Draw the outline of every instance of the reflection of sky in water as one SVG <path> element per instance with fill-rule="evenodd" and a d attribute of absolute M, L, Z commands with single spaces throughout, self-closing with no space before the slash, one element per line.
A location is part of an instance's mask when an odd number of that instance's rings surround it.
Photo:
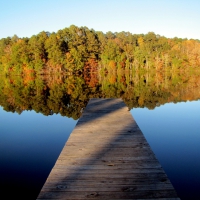
<path fill-rule="evenodd" d="M 0 106 L 0 185 L 1 190 L 5 192 L 8 197 L 9 194 L 5 191 L 6 187 L 15 192 L 16 197 L 19 196 L 22 200 L 25 189 L 30 195 L 28 199 L 35 199 L 64 145 L 75 125 L 76 121 L 71 118 L 64 117 L 55 114 L 48 117 L 33 111 L 24 111 L 20 116 L 16 113 L 6 112 Z M 137 108 L 130 111 L 143 132 L 146 138 L 160 162 L 174 186 L 182 200 L 186 199 L 200 199 L 200 121 L 200 101 L 173 104 L 169 103 L 152 110 Z M 196 198 L 191 195 L 196 195 Z"/>
<path fill-rule="evenodd" d="M 153 110 L 144 109 L 140 108 L 132 109 L 131 112 L 133 116 L 143 132 L 146 138 L 167 174 L 179 194 L 181 199 L 200 199 L 200 101 L 195 101 L 191 102 L 185 102 L 174 104 L 172 103 L 166 104 L 163 106 L 157 107 Z"/>
<path fill-rule="evenodd" d="M 9 194 L 4 190 L 8 188 L 21 198 L 23 198 L 24 190 L 26 190 L 30 195 L 28 199 L 36 199 L 38 192 L 41 188 L 55 162 L 65 143 L 76 123 L 76 121 L 70 118 L 59 116 L 61 115 L 52 115 L 48 117 L 33 111 L 24 111 L 20 116 L 16 113 L 6 112 L 0 107 L 0 178 L 0 187 L 8 196 Z"/>

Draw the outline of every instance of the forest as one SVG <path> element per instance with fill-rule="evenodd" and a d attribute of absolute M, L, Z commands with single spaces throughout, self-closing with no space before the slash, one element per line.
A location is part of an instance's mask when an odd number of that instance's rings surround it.
<path fill-rule="evenodd" d="M 144 107 L 151 109 L 169 102 L 177 103 L 176 102 L 200 99 L 200 41 L 192 39 L 169 38 L 150 32 L 146 34 L 134 34 L 127 32 L 114 33 L 110 32 L 105 33 L 84 27 L 78 27 L 72 24 L 70 27 L 60 30 L 56 33 L 42 32 L 29 38 L 20 38 L 16 36 L 4 38 L 0 40 L 0 105 L 4 110 L 20 114 L 25 110 L 34 110 L 45 115 L 59 114 L 77 119 L 81 116 L 81 113 L 90 98 L 122 98 L 129 108 Z"/>
<path fill-rule="evenodd" d="M 129 32 L 109 32 L 105 33 L 84 27 L 78 27 L 72 24 L 69 28 L 65 28 L 54 33 L 46 32 L 44 31 L 29 38 L 19 38 L 16 34 L 12 37 L 2 38 L 0 41 L 0 74 L 10 75 L 45 74 L 56 74 L 54 73 L 64 74 L 94 72 L 108 73 L 108 71 L 127 70 L 136 71 L 140 70 L 149 71 L 158 71 L 163 70 L 167 71 L 186 70 L 195 70 L 199 69 L 200 63 L 200 41 L 192 39 L 169 38 L 150 32 L 146 34 L 133 34 Z"/>

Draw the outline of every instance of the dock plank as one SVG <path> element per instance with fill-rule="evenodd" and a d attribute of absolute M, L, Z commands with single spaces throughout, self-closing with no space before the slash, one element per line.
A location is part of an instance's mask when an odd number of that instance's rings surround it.
<path fill-rule="evenodd" d="M 143 134 L 124 103 L 121 99 L 91 99 L 82 114 L 63 149 L 38 196 L 37 200 L 58 199 L 72 200 L 95 199 L 121 200 L 136 199 L 141 200 L 145 199 L 172 200 L 180 200 L 177 195 L 171 183 L 150 147 Z"/>

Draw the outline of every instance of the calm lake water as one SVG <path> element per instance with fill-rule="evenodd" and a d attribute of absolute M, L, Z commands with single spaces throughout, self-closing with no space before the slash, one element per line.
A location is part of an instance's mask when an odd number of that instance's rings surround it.
<path fill-rule="evenodd" d="M 200 199 L 200 101 L 193 101 L 191 102 L 184 102 L 175 104 L 171 103 L 158 107 L 153 110 L 143 109 L 140 108 L 131 110 L 132 115 L 140 127 L 156 156 L 159 161 L 167 174 L 169 178 L 176 190 L 179 196 L 183 200 L 195 200 Z"/>
<path fill-rule="evenodd" d="M 0 188 L 1 196 L 6 193 L 7 199 L 15 193 L 15 199 L 35 199 L 40 191 L 48 175 L 77 121 L 70 118 L 61 116 L 60 114 L 56 114 L 45 116 L 34 111 L 25 111 L 20 114 L 5 111 L 0 106 Z M 193 200 L 200 199 L 200 108 L 200 101 L 191 101 L 193 102 L 172 103 L 168 103 L 151 110 L 144 108 L 133 108 L 131 112 L 142 131 L 175 188 L 179 196 L 182 200 L 191 199 Z M 29 197 L 25 196 L 24 191 L 29 192 Z M 8 193 L 5 189 L 8 189 L 13 192 Z"/>

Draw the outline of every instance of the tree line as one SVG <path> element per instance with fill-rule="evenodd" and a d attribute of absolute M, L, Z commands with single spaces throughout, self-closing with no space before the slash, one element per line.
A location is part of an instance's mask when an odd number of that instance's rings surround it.
<path fill-rule="evenodd" d="M 69 27 L 52 33 L 43 31 L 29 38 L 19 38 L 16 34 L 12 37 L 2 38 L 0 41 L 0 73 L 7 74 L 23 75 L 26 74 L 49 74 L 60 73 L 64 74 L 68 73 L 85 72 L 90 72 L 99 71 L 103 73 L 108 73 L 108 71 L 127 70 L 135 71 L 142 70 L 148 71 L 151 70 L 161 71 L 159 70 L 178 70 L 199 69 L 200 65 L 200 41 L 195 39 L 167 38 L 151 32 L 144 34 L 133 34 L 129 32 L 109 32 L 105 33 L 84 27 L 79 27 L 72 25 Z"/>

